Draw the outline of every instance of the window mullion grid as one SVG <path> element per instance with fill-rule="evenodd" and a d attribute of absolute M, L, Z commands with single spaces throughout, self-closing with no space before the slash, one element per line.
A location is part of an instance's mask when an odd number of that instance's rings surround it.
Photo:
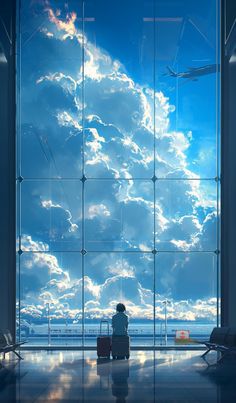
<path fill-rule="evenodd" d="M 84 178 L 85 172 L 84 160 L 85 128 L 85 122 L 84 109 L 85 105 L 84 92 L 85 62 L 85 43 L 84 39 L 85 31 L 84 21 L 85 17 L 85 1 L 83 0 L 82 3 L 82 67 L 82 84 L 81 88 L 82 106 L 82 152 L 81 150 L 82 156 L 82 178 Z M 85 314 L 84 309 L 84 301 L 85 303 L 84 294 L 84 264 L 85 256 L 83 252 L 82 254 L 82 310 L 82 347 L 84 347 Z M 86 181 L 82 180 L 82 250 L 86 249 L 85 248 L 85 224 L 84 220 L 85 216 L 85 194 L 84 196 L 85 188 L 85 182 Z"/>
<path fill-rule="evenodd" d="M 219 130 L 220 126 L 219 122 L 220 116 L 219 111 L 220 113 L 220 99 L 219 95 L 220 91 L 220 79 L 218 67 L 216 69 L 216 95 L 215 93 L 216 99 L 216 107 L 215 111 L 216 127 L 216 170 L 217 202 L 216 200 L 217 206 L 217 210 L 216 233 L 217 247 L 216 270 L 217 270 L 216 277 L 216 285 L 217 291 L 216 289 L 217 303 L 216 309 L 217 319 L 217 327 L 220 326 L 220 259 L 220 206 L 219 202 L 220 194 L 220 153 Z M 216 66 L 219 66 L 219 56 L 220 58 L 219 49 L 219 39 L 220 31 L 219 26 L 221 26 L 220 21 L 220 4 L 219 0 L 216 0 L 216 50 L 215 54 L 216 62 Z"/>
<path fill-rule="evenodd" d="M 17 13 L 18 24 L 16 42 L 17 40 L 16 49 L 16 65 L 17 69 L 16 82 L 16 95 L 17 99 L 16 118 L 16 125 L 18 136 L 16 136 L 16 163 L 15 170 L 17 178 L 20 178 L 22 174 L 21 171 L 21 107 L 21 3 L 20 0 L 17 4 L 16 14 Z M 21 250 L 21 184 L 23 183 L 18 180 L 16 182 L 16 221 L 18 241 L 18 251 Z M 18 253 L 18 274 L 17 272 L 18 278 L 16 279 L 18 288 L 18 317 L 19 341 L 21 341 L 21 331 L 20 333 L 21 325 L 21 257 Z"/>
<path fill-rule="evenodd" d="M 153 91 L 154 95 L 153 108 L 154 106 L 153 114 L 154 118 L 153 119 L 153 148 L 154 162 L 153 166 L 154 170 L 153 177 L 156 178 L 156 103 L 155 99 L 156 93 L 156 17 L 155 19 L 156 13 L 156 1 L 154 0 L 153 3 Z M 155 347 L 156 341 L 156 252 L 155 254 L 156 248 L 156 182 L 154 179 L 153 184 L 153 196 L 154 200 L 153 207 L 153 247 L 154 251 L 153 260 L 153 323 L 153 344 Z"/>

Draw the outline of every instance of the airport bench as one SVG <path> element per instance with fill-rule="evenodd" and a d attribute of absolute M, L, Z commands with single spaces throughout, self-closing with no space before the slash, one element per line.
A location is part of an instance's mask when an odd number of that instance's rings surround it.
<path fill-rule="evenodd" d="M 228 327 L 217 327 L 213 329 L 211 334 L 209 340 L 205 341 L 197 341 L 198 343 L 205 344 L 207 348 L 207 352 L 206 350 L 201 356 L 204 360 L 206 356 L 210 351 L 216 351 L 222 354 L 221 355 L 217 360 L 218 364 L 226 355 L 231 354 L 235 354 L 236 352 L 236 328 Z"/>
<path fill-rule="evenodd" d="M 14 343 L 13 340 L 11 333 L 8 329 L 4 329 L 6 330 L 0 330 L 0 353 L 3 353 L 3 359 L 5 359 L 5 357 L 6 353 L 13 352 L 18 358 L 23 360 L 23 357 L 16 351 L 21 345 L 26 343 L 26 341 L 25 341 Z"/>

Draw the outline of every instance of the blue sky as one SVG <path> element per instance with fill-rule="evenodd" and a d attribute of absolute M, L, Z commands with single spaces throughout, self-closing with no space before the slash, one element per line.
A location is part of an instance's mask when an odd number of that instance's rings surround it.
<path fill-rule="evenodd" d="M 45 318 L 46 304 L 50 302 L 53 319 L 62 319 L 66 316 L 72 320 L 81 321 L 82 283 L 82 259 L 84 259 L 86 316 L 91 319 L 111 315 L 117 300 L 125 301 L 132 319 L 152 319 L 154 297 L 157 305 L 156 315 L 160 320 L 163 316 L 162 299 L 168 297 L 171 301 L 169 316 L 174 319 L 197 320 L 215 320 L 216 294 L 217 204 L 216 177 L 216 74 L 205 76 L 194 82 L 167 76 L 167 65 L 178 71 L 216 63 L 216 14 L 215 2 L 172 2 L 174 6 L 156 2 L 155 14 L 156 22 L 154 40 L 154 5 L 152 1 L 85 1 L 84 38 L 82 30 L 82 7 L 79 1 L 46 1 L 23 2 L 21 9 L 21 40 L 19 44 L 21 73 L 19 77 L 21 128 L 18 138 L 19 154 L 18 173 L 25 178 L 21 185 L 21 225 L 19 229 L 23 254 L 21 258 L 21 314 L 26 320 Z M 80 179 L 83 171 L 88 179 L 85 183 L 83 193 Z M 82 246 L 89 252 L 82 258 L 80 252 Z M 151 179 L 154 174 L 159 178 L 154 184 Z M 153 256 L 154 246 L 159 252 Z M 157 57 L 154 62 L 154 44 Z M 156 273 L 154 277 L 154 258 Z"/>

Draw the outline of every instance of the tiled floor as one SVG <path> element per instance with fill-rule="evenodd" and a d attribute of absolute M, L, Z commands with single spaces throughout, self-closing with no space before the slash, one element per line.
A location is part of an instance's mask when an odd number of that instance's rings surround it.
<path fill-rule="evenodd" d="M 208 367 L 200 357 L 201 351 L 131 351 L 131 356 L 129 360 L 97 360 L 96 351 L 55 351 L 51 352 L 43 351 L 23 351 L 24 361 L 18 362 L 13 356 L 4 361 L 4 367 L 0 369 L 0 400 L 6 402 L 46 402 L 50 401 L 59 402 L 68 402 L 72 401 L 83 402 L 160 402 L 164 403 L 171 402 L 229 402 L 236 403 L 236 359 L 232 359 L 216 366 Z M 216 356 L 212 352 L 209 361 L 214 362 Z"/>

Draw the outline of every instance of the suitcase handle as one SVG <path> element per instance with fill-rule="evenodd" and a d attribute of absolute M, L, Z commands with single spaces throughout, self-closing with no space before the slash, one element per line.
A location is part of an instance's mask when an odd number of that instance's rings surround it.
<path fill-rule="evenodd" d="M 102 324 L 106 324 L 107 326 L 107 333 L 109 336 L 109 324 L 108 320 L 101 320 L 100 323 L 100 336 L 102 333 Z"/>

